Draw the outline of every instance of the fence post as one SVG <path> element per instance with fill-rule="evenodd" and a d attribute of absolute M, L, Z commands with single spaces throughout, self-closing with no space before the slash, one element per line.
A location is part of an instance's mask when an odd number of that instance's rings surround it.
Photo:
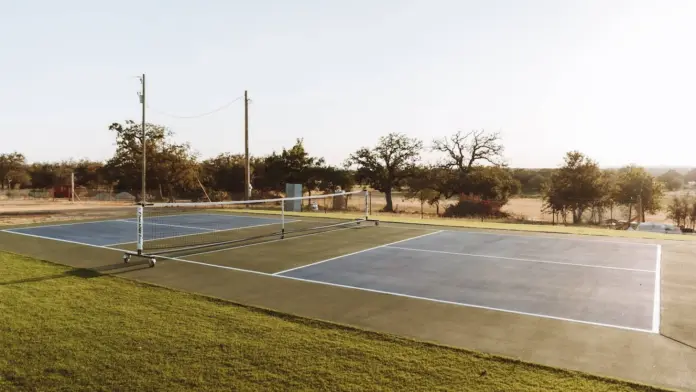
<path fill-rule="evenodd" d="M 74 176 L 74 172 L 71 172 L 71 183 L 70 192 L 71 202 L 74 202 L 75 192 L 75 185 Z"/>

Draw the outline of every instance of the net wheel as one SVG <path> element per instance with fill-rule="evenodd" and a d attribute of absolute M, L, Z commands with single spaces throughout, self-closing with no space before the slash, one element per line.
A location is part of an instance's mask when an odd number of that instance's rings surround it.
<path fill-rule="evenodd" d="M 123 262 L 125 263 L 129 263 L 130 259 L 130 255 L 126 254 L 124 254 L 123 257 Z"/>

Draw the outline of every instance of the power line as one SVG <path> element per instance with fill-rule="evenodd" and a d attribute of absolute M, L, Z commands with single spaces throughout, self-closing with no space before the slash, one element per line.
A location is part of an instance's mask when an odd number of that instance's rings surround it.
<path fill-rule="evenodd" d="M 217 108 L 211 111 L 195 115 L 187 116 L 181 116 L 168 113 L 156 110 L 156 109 L 151 108 L 148 104 L 147 108 L 156 113 L 162 115 L 174 118 L 181 119 L 190 119 L 204 117 L 218 112 L 223 110 L 227 108 L 236 102 L 244 98 L 244 96 L 239 96 L 224 105 Z"/>

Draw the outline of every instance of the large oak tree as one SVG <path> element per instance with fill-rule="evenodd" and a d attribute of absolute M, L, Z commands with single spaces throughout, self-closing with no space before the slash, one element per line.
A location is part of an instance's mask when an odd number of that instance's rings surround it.
<path fill-rule="evenodd" d="M 400 189 L 411 174 L 419 159 L 423 145 L 420 140 L 398 133 L 391 133 L 386 136 L 379 138 L 377 145 L 371 148 L 364 147 L 351 154 L 346 163 L 349 167 L 353 166 L 357 167 L 356 174 L 356 181 L 368 185 L 385 194 L 386 205 L 384 211 L 393 212 L 392 192 L 396 189 Z"/>

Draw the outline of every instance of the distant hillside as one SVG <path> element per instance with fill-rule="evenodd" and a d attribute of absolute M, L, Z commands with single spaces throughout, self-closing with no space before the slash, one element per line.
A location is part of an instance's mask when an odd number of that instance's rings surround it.
<path fill-rule="evenodd" d="M 671 170 L 674 170 L 683 175 L 687 174 L 694 167 L 664 166 L 655 166 L 651 167 L 644 167 L 651 175 L 655 176 L 659 176 Z"/>
<path fill-rule="evenodd" d="M 654 176 L 658 176 L 665 173 L 670 170 L 674 170 L 683 175 L 687 174 L 691 169 L 692 171 L 692 167 L 676 167 L 664 166 L 662 167 L 646 167 L 646 169 L 650 174 Z"/>

